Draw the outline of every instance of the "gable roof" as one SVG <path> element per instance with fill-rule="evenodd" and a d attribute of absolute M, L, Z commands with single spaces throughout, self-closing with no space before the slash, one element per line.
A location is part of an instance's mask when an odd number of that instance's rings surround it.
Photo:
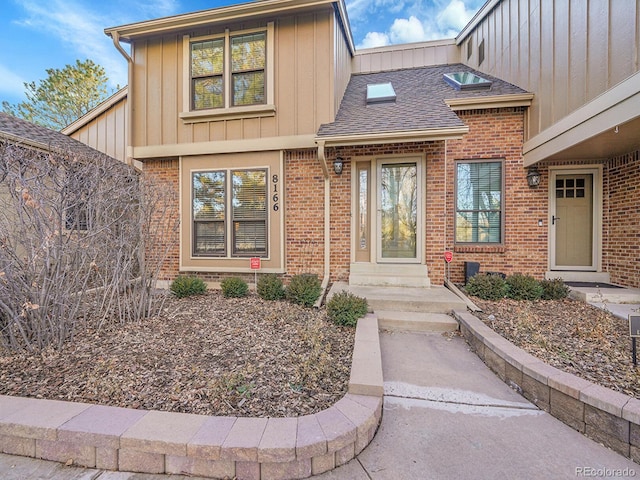
<path fill-rule="evenodd" d="M 316 139 L 333 145 L 356 144 L 360 141 L 370 143 L 377 138 L 388 141 L 396 137 L 399 141 L 446 138 L 456 138 L 469 130 L 454 111 L 464 109 L 465 104 L 471 104 L 470 108 L 481 108 L 496 107 L 503 101 L 509 100 L 509 106 L 528 105 L 533 96 L 520 88 L 497 78 L 476 71 L 462 64 L 453 64 L 353 75 L 348 85 L 334 122 L 321 125 Z M 491 88 L 487 90 L 457 90 L 445 82 L 443 74 L 457 72 L 472 72 L 492 82 Z M 396 101 L 367 104 L 366 99 L 367 84 L 392 83 L 396 93 Z"/>
<path fill-rule="evenodd" d="M 355 51 L 350 25 L 344 0 L 255 0 L 249 2 L 161 18 L 104 29 L 105 34 L 113 38 L 114 42 L 131 42 L 134 38 L 151 34 L 166 33 L 192 29 L 213 23 L 223 23 L 261 17 L 272 17 L 276 14 L 314 9 L 324 5 L 335 10 L 351 52 Z"/>
<path fill-rule="evenodd" d="M 86 157 L 90 157 L 98 155 L 106 155 L 90 147 L 85 144 L 57 131 L 44 127 L 35 124 L 0 111 L 0 140 L 4 139 L 9 141 L 9 142 L 45 151 L 55 151 L 60 153 L 73 152 Z"/>

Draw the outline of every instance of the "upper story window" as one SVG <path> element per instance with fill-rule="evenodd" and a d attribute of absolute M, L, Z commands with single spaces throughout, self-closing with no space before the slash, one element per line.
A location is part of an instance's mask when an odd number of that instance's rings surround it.
<path fill-rule="evenodd" d="M 237 32 L 227 31 L 219 35 L 191 38 L 185 35 L 185 53 L 188 59 L 188 67 L 185 72 L 188 77 L 188 91 L 185 90 L 185 106 L 181 117 L 185 119 L 205 114 L 216 115 L 227 112 L 245 110 L 249 111 L 275 109 L 272 105 L 273 93 L 273 24 L 269 23 L 266 28 Z"/>
<path fill-rule="evenodd" d="M 503 233 L 503 161 L 481 161 L 465 162 L 461 161 L 456 164 L 456 210 L 455 233 L 456 243 L 502 243 Z"/>

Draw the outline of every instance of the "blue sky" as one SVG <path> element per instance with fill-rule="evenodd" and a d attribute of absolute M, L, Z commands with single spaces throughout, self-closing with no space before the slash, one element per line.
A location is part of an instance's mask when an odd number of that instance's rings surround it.
<path fill-rule="evenodd" d="M 39 81 L 47 77 L 46 68 L 62 69 L 65 65 L 89 58 L 104 67 L 110 80 L 110 90 L 126 84 L 126 63 L 104 32 L 105 28 L 156 18 L 246 2 L 239 0 L 114 0 L 105 1 L 84 0 L 0 0 L 0 102 L 4 100 L 14 104 L 25 99 L 23 82 Z M 482 5 L 484 0 L 345 0 L 356 47 L 361 48 L 454 37 Z"/>

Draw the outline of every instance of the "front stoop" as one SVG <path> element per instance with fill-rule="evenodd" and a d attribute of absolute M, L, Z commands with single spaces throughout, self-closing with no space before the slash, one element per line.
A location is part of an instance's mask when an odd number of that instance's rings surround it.
<path fill-rule="evenodd" d="M 370 309 L 377 315 L 380 328 L 393 331 L 436 332 L 453 331 L 458 328 L 458 323 L 450 316 L 453 310 L 466 309 L 465 301 L 445 287 L 439 287 L 433 286 L 428 288 L 350 285 L 343 282 L 336 282 L 332 287 L 327 299 L 328 300 L 337 292 L 345 290 L 357 296 L 366 298 Z"/>
<path fill-rule="evenodd" d="M 330 408 L 311 415 L 287 418 L 273 418 L 225 417 L 141 410 L 50 400 L 14 397 L 0 395 L 0 453 L 32 457 L 98 469 L 159 474 L 163 473 L 216 478 L 236 478 L 240 480 L 280 480 L 299 479 L 323 473 L 350 461 L 371 442 L 380 422 L 382 413 L 383 383 L 377 318 L 372 314 L 358 320 L 348 393 Z"/>
<path fill-rule="evenodd" d="M 430 283 L 427 266 L 420 264 L 385 264 L 363 263 L 352 263 L 350 266 L 349 285 L 356 286 L 395 287 L 430 288 Z"/>
<path fill-rule="evenodd" d="M 444 313 L 414 312 L 382 311 L 378 310 L 376 313 L 378 317 L 379 325 L 381 329 L 396 331 L 410 331 L 417 332 L 424 331 L 443 332 L 454 331 L 458 329 L 458 322 L 452 317 Z"/>

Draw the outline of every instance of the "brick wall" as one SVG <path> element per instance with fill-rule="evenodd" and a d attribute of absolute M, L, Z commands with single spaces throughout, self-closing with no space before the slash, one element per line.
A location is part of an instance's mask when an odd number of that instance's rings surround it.
<path fill-rule="evenodd" d="M 604 212 L 604 230 L 603 261 L 613 283 L 640 288 L 640 150 L 614 158 L 605 163 L 604 182 L 605 193 L 604 198 L 608 198 Z"/>
<path fill-rule="evenodd" d="M 316 273 L 322 280 L 324 272 L 324 177 L 317 155 L 317 150 L 285 151 L 285 189 L 286 193 L 285 202 L 286 270 L 288 275 L 303 273 Z"/>
<path fill-rule="evenodd" d="M 529 188 L 526 179 L 527 170 L 523 167 L 522 154 L 524 111 L 518 108 L 457 112 L 461 119 L 471 130 L 460 140 L 447 141 L 447 182 L 446 203 L 449 216 L 446 222 L 446 245 L 455 252 L 451 266 L 451 281 L 460 282 L 464 280 L 464 261 L 480 262 L 480 271 L 498 271 L 508 274 L 518 272 L 532 275 L 543 279 L 548 264 L 547 257 L 548 175 L 543 171 L 541 184 L 536 188 Z M 505 173 L 504 198 L 505 219 L 503 246 L 454 246 L 455 194 L 454 186 L 455 172 L 455 161 L 467 159 L 504 159 Z M 440 252 L 431 251 L 428 258 L 432 283 L 441 284 L 444 278 L 444 266 Z M 543 227 L 538 226 L 538 220 L 543 220 Z"/>
<path fill-rule="evenodd" d="M 151 194 L 156 204 L 153 209 L 155 213 L 152 218 L 151 235 L 147 237 L 148 243 L 147 259 L 162 264 L 159 271 L 158 280 L 172 280 L 177 276 L 179 267 L 179 165 L 178 159 L 160 160 L 146 160 L 143 168 L 145 180 L 152 188 Z"/>

